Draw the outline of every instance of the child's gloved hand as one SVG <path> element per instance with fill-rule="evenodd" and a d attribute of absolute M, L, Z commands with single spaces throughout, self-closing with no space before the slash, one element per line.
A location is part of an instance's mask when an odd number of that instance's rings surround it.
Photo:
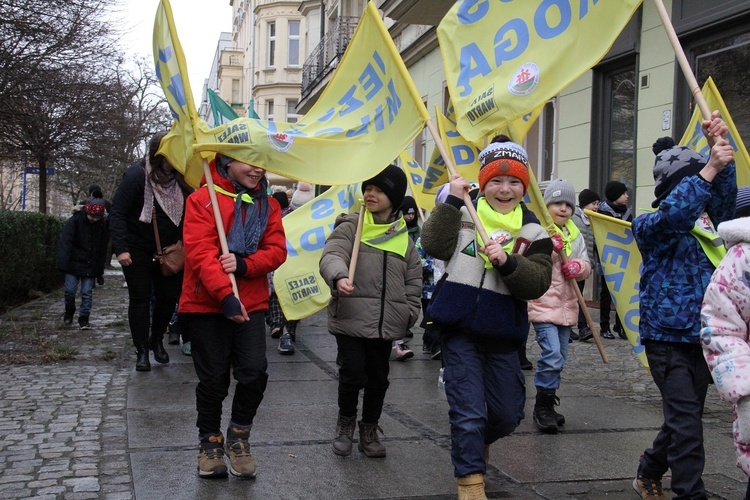
<path fill-rule="evenodd" d="M 566 279 L 574 279 L 581 273 L 582 269 L 582 265 L 576 260 L 571 260 L 562 266 L 562 273 Z"/>
<path fill-rule="evenodd" d="M 551 239 L 553 244 L 553 248 L 555 252 L 559 252 L 563 249 L 564 245 L 564 243 L 561 235 L 560 234 L 556 234 L 551 237 Z"/>

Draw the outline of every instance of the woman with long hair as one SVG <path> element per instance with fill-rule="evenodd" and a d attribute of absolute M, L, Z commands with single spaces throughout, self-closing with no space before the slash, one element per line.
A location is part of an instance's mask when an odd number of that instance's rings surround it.
<path fill-rule="evenodd" d="M 163 337 L 173 313 L 181 291 L 183 272 L 164 277 L 158 264 L 154 259 L 157 249 L 153 220 L 155 218 L 161 246 L 166 248 L 182 239 L 183 220 L 186 196 L 192 191 L 180 173 L 176 171 L 165 157 L 156 153 L 166 132 L 160 132 L 151 137 L 146 157 L 126 170 L 114 196 L 109 219 L 114 252 L 123 269 L 129 296 L 128 319 L 134 345 L 137 351 L 136 371 L 150 371 L 149 349 L 153 352 L 155 361 L 159 363 L 169 363 L 169 356 L 163 346 Z M 152 312 L 151 305 L 152 296 L 154 300 Z"/>

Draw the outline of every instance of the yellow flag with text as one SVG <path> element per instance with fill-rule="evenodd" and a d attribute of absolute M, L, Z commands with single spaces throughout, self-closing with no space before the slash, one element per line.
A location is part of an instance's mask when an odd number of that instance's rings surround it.
<path fill-rule="evenodd" d="M 395 159 L 408 147 L 430 118 L 419 93 L 374 4 L 370 1 L 341 60 L 323 93 L 310 111 L 297 123 L 240 118 L 210 130 L 204 122 L 198 127 L 195 151 L 215 151 L 286 177 L 326 185 L 340 185 L 363 181 L 374 176 Z"/>
<path fill-rule="evenodd" d="M 162 140 L 158 153 L 166 157 L 172 166 L 182 173 L 186 172 L 188 161 L 193 154 L 192 147 L 195 142 L 194 124 L 199 120 L 187 74 L 187 67 L 183 51 L 176 32 L 169 0 L 161 0 L 157 8 L 153 32 L 153 49 L 155 70 L 174 120 L 171 130 Z M 192 186 L 198 186 L 198 182 L 192 182 Z M 202 174 L 202 165 L 197 168 Z"/>
<path fill-rule="evenodd" d="M 448 87 L 458 118 L 458 129 L 463 137 L 472 142 L 480 140 L 505 124 L 520 118 L 542 105 L 593 66 L 605 55 L 640 4 L 640 0 L 553 2 L 542 0 L 506 1 L 456 2 L 442 20 L 437 31 Z"/>
<path fill-rule="evenodd" d="M 426 178 L 426 171 L 412 156 L 408 151 L 404 151 L 399 155 L 401 167 L 405 173 L 413 196 L 418 207 L 423 210 L 433 210 L 435 203 L 435 195 L 423 192 L 423 189 Z"/>
<path fill-rule="evenodd" d="M 603 274 L 624 329 L 635 354 L 644 367 L 649 368 L 645 353 L 645 349 L 641 343 L 639 331 L 640 316 L 639 307 L 639 293 L 640 271 L 642 264 L 642 258 L 634 238 L 631 223 L 591 211 L 584 210 L 589 217 L 601 263 Z"/>
<path fill-rule="evenodd" d="M 332 233 L 336 217 L 343 213 L 353 213 L 359 209 L 361 194 L 359 183 L 332 187 L 320 195 L 284 217 L 283 222 L 286 236 L 287 260 L 274 272 L 273 285 L 286 319 L 302 319 L 326 307 L 330 299 L 330 289 L 319 274 L 319 263 L 326 240 Z"/>
<path fill-rule="evenodd" d="M 721 117 L 730 129 L 727 139 L 735 150 L 735 161 L 738 186 L 750 186 L 750 157 L 736 127 L 731 118 L 724 102 L 713 80 L 709 76 L 702 89 L 703 95 L 710 110 L 719 110 Z M 696 106 L 688 126 L 679 144 L 687 146 L 697 151 L 706 157 L 710 156 L 710 148 L 705 137 L 702 132 L 701 127 L 703 119 L 700 109 Z"/>

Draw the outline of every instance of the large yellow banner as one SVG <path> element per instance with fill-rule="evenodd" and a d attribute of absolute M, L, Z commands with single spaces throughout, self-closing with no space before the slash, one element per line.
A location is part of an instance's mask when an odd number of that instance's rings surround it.
<path fill-rule="evenodd" d="M 401 167 L 406 174 L 411 191 L 417 205 L 420 209 L 430 211 L 434 208 L 435 202 L 435 195 L 423 192 L 423 189 L 426 178 L 426 171 L 412 156 L 408 151 L 403 151 L 399 157 Z"/>
<path fill-rule="evenodd" d="M 430 116 L 374 4 L 369 2 L 354 34 L 326 89 L 311 110 L 297 124 L 248 118 L 238 118 L 213 129 L 195 114 L 184 58 L 175 29 L 168 0 L 161 0 L 155 21 L 154 32 L 155 60 L 160 81 L 175 116 L 175 123 L 168 142 L 160 149 L 177 169 L 184 172 L 188 183 L 197 187 L 203 174 L 200 152 L 209 157 L 218 152 L 289 178 L 325 185 L 340 185 L 363 181 L 377 174 L 411 144 Z M 185 161 L 181 152 L 188 146 L 192 148 L 192 155 Z"/>
<path fill-rule="evenodd" d="M 642 259 L 633 235 L 631 223 L 591 211 L 585 210 L 590 220 L 600 258 L 603 274 L 624 329 L 637 357 L 644 367 L 649 368 L 645 353 L 645 348 L 641 345 L 639 330 L 640 317 L 639 308 L 639 293 L 640 271 L 642 264 Z"/>
<path fill-rule="evenodd" d="M 437 29 L 447 83 L 458 119 L 458 129 L 466 140 L 474 142 L 482 139 L 505 124 L 520 118 L 542 105 L 593 66 L 605 55 L 640 4 L 641 0 L 591 1 L 565 1 L 529 0 L 509 2 L 483 0 L 456 2 L 443 19 Z"/>
<path fill-rule="evenodd" d="M 430 116 L 375 6 L 369 2 L 343 57 L 322 95 L 309 112 L 297 123 L 240 118 L 211 130 L 203 122 L 197 132 L 198 140 L 194 151 L 216 151 L 289 178 L 325 185 L 342 185 L 363 181 L 377 174 L 411 144 Z"/>
<path fill-rule="evenodd" d="M 729 129 L 728 140 L 735 150 L 735 161 L 738 186 L 750 186 L 750 157 L 740 136 L 731 118 L 724 102 L 713 80 L 709 76 L 702 89 L 703 94 L 710 111 L 717 110 Z M 710 148 L 705 137 L 702 132 L 701 127 L 703 119 L 700 109 L 696 106 L 688 126 L 679 143 L 697 151 L 706 157 L 710 157 Z"/>
<path fill-rule="evenodd" d="M 360 183 L 343 186 L 335 186 L 320 195 L 284 217 L 283 221 L 287 242 L 287 260 L 274 273 L 273 282 L 275 290 L 286 319 L 300 319 L 315 313 L 327 306 L 330 299 L 330 289 L 319 274 L 319 263 L 326 240 L 332 233 L 336 217 L 343 213 L 352 213 L 359 210 L 361 196 Z"/>

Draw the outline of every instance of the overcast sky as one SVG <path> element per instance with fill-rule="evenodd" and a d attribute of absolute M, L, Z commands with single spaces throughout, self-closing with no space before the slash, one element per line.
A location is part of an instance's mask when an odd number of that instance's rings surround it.
<path fill-rule="evenodd" d="M 232 9 L 228 0 L 170 0 L 176 29 L 185 54 L 191 88 L 198 107 L 204 80 L 208 77 L 221 31 L 231 32 L 232 20 Z M 124 50 L 128 55 L 137 54 L 144 56 L 153 64 L 152 46 L 153 42 L 153 22 L 159 0 L 121 0 L 121 7 L 123 14 L 123 28 L 130 28 L 130 32 L 123 39 Z"/>

